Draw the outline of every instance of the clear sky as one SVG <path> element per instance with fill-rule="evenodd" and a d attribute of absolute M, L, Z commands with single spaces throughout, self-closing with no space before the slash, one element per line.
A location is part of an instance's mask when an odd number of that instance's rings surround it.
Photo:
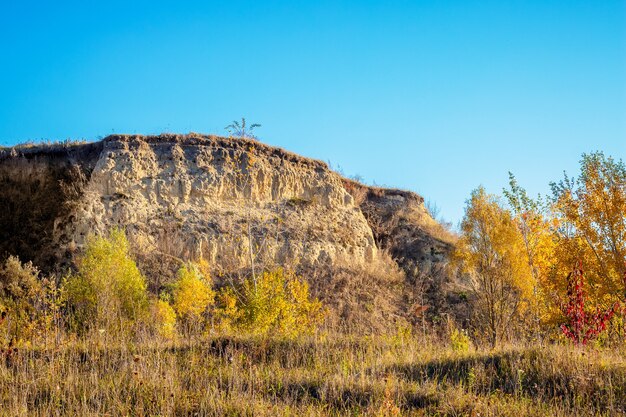
<path fill-rule="evenodd" d="M 222 134 L 227 123 L 242 116 L 263 125 L 258 133 L 262 141 L 340 166 L 347 175 L 360 174 L 367 182 L 414 190 L 440 206 L 443 216 L 457 223 L 470 191 L 481 184 L 496 194 L 507 182 L 509 169 L 531 193 L 547 192 L 549 181 L 561 179 L 563 169 L 576 174 L 581 153 L 597 149 L 626 160 L 626 4 L 625 0 L 557 1 L 284 1 L 214 2 L 104 1 L 0 1 L 0 143 L 7 145 L 28 140 L 78 138 L 94 139 L 114 133 L 204 132 Z"/>

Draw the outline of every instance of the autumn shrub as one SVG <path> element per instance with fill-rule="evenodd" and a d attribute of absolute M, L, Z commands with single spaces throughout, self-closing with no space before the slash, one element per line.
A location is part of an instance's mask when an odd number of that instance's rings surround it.
<path fill-rule="evenodd" d="M 95 327 L 99 329 L 127 333 L 138 320 L 146 316 L 148 305 L 146 282 L 129 253 L 129 244 L 123 230 L 114 229 L 106 236 L 91 236 L 88 240 L 85 251 L 77 262 L 78 268 L 77 273 L 66 278 L 63 284 L 62 291 L 69 315 L 69 323 L 71 328 L 80 332 L 84 332 Z"/>
<path fill-rule="evenodd" d="M 244 280 L 241 285 L 234 287 L 227 287 L 221 291 L 218 297 L 218 315 L 229 325 L 234 329 L 243 330 L 250 333 L 262 335 L 273 334 L 291 338 L 304 334 L 312 333 L 323 317 L 322 305 L 318 300 L 311 297 L 307 282 L 280 269 L 266 272 L 255 278 L 251 277 Z"/>
<path fill-rule="evenodd" d="M 465 330 L 461 330 L 454 328 L 450 333 L 450 344 L 453 351 L 460 352 L 467 352 L 470 347 L 470 340 Z"/>
<path fill-rule="evenodd" d="M 216 302 L 216 308 L 214 312 L 217 330 L 228 333 L 236 328 L 240 322 L 242 314 L 242 309 L 240 308 L 243 303 L 238 298 L 238 294 L 233 287 L 227 286 L 222 288 L 217 292 L 215 300 Z"/>
<path fill-rule="evenodd" d="M 6 335 L 3 345 L 10 343 L 22 342 L 31 337 L 36 330 L 38 317 L 37 304 L 42 298 L 44 289 L 39 280 L 39 270 L 29 262 L 23 264 L 16 256 L 10 256 L 0 268 L 0 328 L 4 328 L 2 334 Z"/>
<path fill-rule="evenodd" d="M 570 340 L 577 345 L 585 345 L 590 341 L 598 337 L 601 333 L 605 331 L 608 323 L 618 309 L 619 305 L 616 301 L 610 308 L 603 310 L 597 308 L 596 311 L 592 311 L 586 306 L 587 298 L 584 288 L 584 274 L 581 263 L 578 263 L 568 277 L 567 301 L 562 306 L 562 311 L 567 321 L 560 326 L 564 335 Z"/>
<path fill-rule="evenodd" d="M 173 307 L 166 300 L 158 299 L 152 303 L 152 326 L 155 334 L 165 339 L 170 340 L 174 339 L 176 336 L 176 313 Z"/>
<path fill-rule="evenodd" d="M 61 288 L 61 296 L 65 309 L 65 316 L 67 325 L 69 330 L 82 334 L 90 328 L 97 326 L 98 293 L 90 281 L 82 275 L 70 275 L 64 278 Z"/>
<path fill-rule="evenodd" d="M 212 288 L 211 281 L 206 261 L 202 260 L 196 263 L 190 262 L 182 265 L 178 272 L 177 279 L 173 286 L 172 292 L 173 308 L 178 316 L 186 331 L 196 330 L 202 325 L 210 306 L 214 305 L 215 294 Z"/>

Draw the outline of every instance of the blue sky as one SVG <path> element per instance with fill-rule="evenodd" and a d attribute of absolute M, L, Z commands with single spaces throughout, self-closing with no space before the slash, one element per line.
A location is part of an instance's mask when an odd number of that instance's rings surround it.
<path fill-rule="evenodd" d="M 626 1 L 553 1 L 341 1 L 117 2 L 1 2 L 0 21 L 0 143 L 6 145 L 29 140 L 77 138 L 95 139 L 113 133 L 204 132 L 222 134 L 227 123 L 242 116 L 263 125 L 258 133 L 262 141 L 340 166 L 347 175 L 360 174 L 367 182 L 413 190 L 439 205 L 443 216 L 457 223 L 471 190 L 481 184 L 496 194 L 507 183 L 509 169 L 531 193 L 548 192 L 548 182 L 561 179 L 563 170 L 576 174 L 581 153 L 598 150 L 626 160 Z"/>

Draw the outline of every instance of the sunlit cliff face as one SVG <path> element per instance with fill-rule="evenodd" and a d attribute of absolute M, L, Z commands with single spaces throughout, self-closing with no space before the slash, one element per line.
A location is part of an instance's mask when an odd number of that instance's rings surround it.
<path fill-rule="evenodd" d="M 361 265 L 376 261 L 381 248 L 390 252 L 392 256 L 425 264 L 440 261 L 448 246 L 429 235 L 429 228 L 435 223 L 423 207 L 422 198 L 411 192 L 373 188 L 349 182 L 319 161 L 309 159 L 247 139 L 192 135 L 164 135 L 153 137 L 115 135 L 96 143 L 67 145 L 50 145 L 4 150 L 0 156 L 1 250 L 35 262 L 46 269 L 69 264 L 91 233 L 104 233 L 113 227 L 124 227 L 137 255 L 144 261 L 158 264 L 173 259 L 204 258 L 217 269 L 227 271 L 250 267 L 251 263 L 264 267 L 281 265 L 291 267 L 329 265 L 339 262 Z"/>

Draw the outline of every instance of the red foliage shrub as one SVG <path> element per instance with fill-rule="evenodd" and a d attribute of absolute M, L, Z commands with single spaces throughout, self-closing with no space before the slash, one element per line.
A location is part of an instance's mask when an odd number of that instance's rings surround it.
<path fill-rule="evenodd" d="M 578 263 L 567 277 L 568 281 L 567 302 L 560 307 L 568 321 L 560 326 L 562 333 L 577 345 L 585 345 L 596 337 L 606 329 L 606 325 L 611 319 L 618 309 L 619 303 L 617 302 L 607 310 L 603 311 L 598 308 L 594 313 L 590 313 L 585 309 L 586 297 L 584 290 L 584 275 L 581 262 Z"/>

